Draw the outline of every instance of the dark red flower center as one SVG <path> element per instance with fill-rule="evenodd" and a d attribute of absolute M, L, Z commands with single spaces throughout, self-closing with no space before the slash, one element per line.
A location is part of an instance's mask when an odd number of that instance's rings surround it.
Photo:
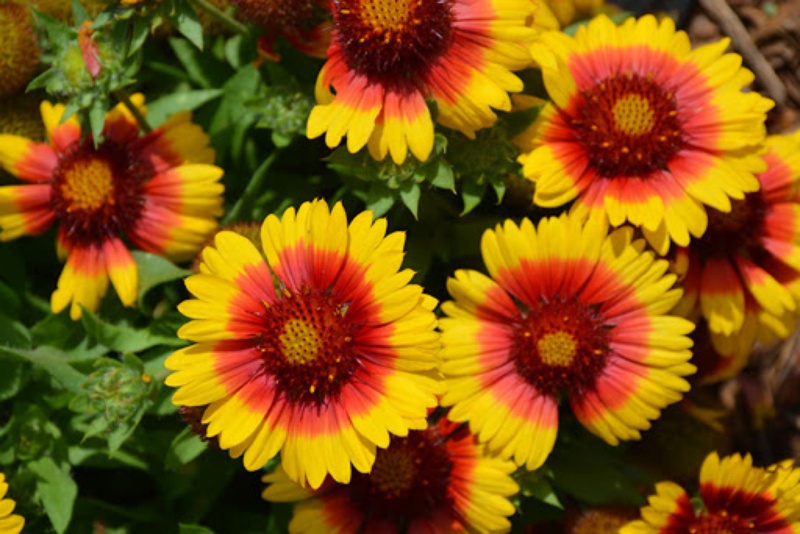
<path fill-rule="evenodd" d="M 123 146 L 107 141 L 96 148 L 90 138 L 73 145 L 61 155 L 52 182 L 52 207 L 60 219 L 61 229 L 69 242 L 76 245 L 96 244 L 105 241 L 109 236 L 120 235 L 133 226 L 139 217 L 143 206 L 142 184 L 154 176 L 155 172 L 151 165 Z"/>
<path fill-rule="evenodd" d="M 669 162 L 686 143 L 677 114 L 676 105 L 673 93 L 655 83 L 651 79 L 632 74 L 612 76 L 580 94 L 575 114 L 567 119 L 585 150 L 592 167 L 602 176 L 609 178 L 622 177 L 645 177 L 655 171 L 666 169 Z"/>
<path fill-rule="evenodd" d="M 273 305 L 265 305 L 263 332 L 257 340 L 257 346 L 263 355 L 266 371 L 275 378 L 276 386 L 290 399 L 299 404 L 326 404 L 329 399 L 338 395 L 342 385 L 346 383 L 357 369 L 358 359 L 353 348 L 353 337 L 356 326 L 346 304 L 338 302 L 330 293 L 320 290 L 306 289 L 298 294 L 287 293 Z"/>
<path fill-rule="evenodd" d="M 388 449 L 378 449 L 372 471 L 368 474 L 356 473 L 346 491 L 350 492 L 351 500 L 362 508 L 367 516 L 379 520 L 384 520 L 393 525 L 401 526 L 414 517 L 425 517 L 448 505 L 448 488 L 453 467 L 446 446 L 445 437 L 441 435 L 435 426 L 425 431 L 411 431 L 406 439 L 393 436 Z"/>
<path fill-rule="evenodd" d="M 607 358 L 607 326 L 599 313 L 573 299 L 567 300 L 558 297 L 548 301 L 543 300 L 528 310 L 514 327 L 513 340 L 513 359 L 518 373 L 529 383 L 543 393 L 554 395 L 562 391 L 578 388 L 592 388 L 596 378 L 605 366 Z"/>
<path fill-rule="evenodd" d="M 699 516 L 688 528 L 688 532 L 695 534 L 750 534 L 754 532 L 754 523 L 738 516 L 735 514 L 729 514 L 727 511 L 723 510 L 715 514 L 704 514 Z"/>
<path fill-rule="evenodd" d="M 764 494 L 747 491 L 737 487 L 725 486 L 719 486 L 713 483 L 706 482 L 701 485 L 700 493 L 706 509 L 697 516 L 688 526 L 690 532 L 701 534 L 715 534 L 720 533 L 741 534 L 755 532 L 774 532 L 781 531 L 788 525 L 782 514 L 775 510 L 776 501 Z"/>
<path fill-rule="evenodd" d="M 731 200 L 732 210 L 728 213 L 722 212 L 712 208 L 707 208 L 708 218 L 708 227 L 704 235 L 691 246 L 700 256 L 702 260 L 710 258 L 723 258 L 735 253 L 749 251 L 754 252 L 760 248 L 759 243 L 760 236 L 764 235 L 763 228 L 766 207 L 760 193 L 747 194 L 743 200 Z"/>
<path fill-rule="evenodd" d="M 394 84 L 402 86 L 425 72 L 435 59 L 446 51 L 452 39 L 453 23 L 452 5 L 454 0 L 333 0 L 336 37 L 341 45 L 346 62 L 350 68 L 363 75 L 370 77 L 379 77 L 384 84 Z"/>

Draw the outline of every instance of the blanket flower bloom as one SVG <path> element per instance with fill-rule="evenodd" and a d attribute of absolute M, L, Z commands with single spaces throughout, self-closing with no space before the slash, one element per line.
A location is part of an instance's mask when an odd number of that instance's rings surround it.
<path fill-rule="evenodd" d="M 790 460 L 765 468 L 754 467 L 750 456 L 733 455 L 722 458 L 715 452 L 708 456 L 701 467 L 699 494 L 703 504 L 698 508 L 694 506 L 688 494 L 674 482 L 661 482 L 655 486 L 656 493 L 649 498 L 649 504 L 641 510 L 642 519 L 631 522 L 620 530 L 620 534 L 645 534 L 734 532 L 771 533 L 790 533 L 800 531 L 800 469 L 795 468 Z"/>
<path fill-rule="evenodd" d="M 698 311 L 707 322 L 715 342 L 723 352 L 730 353 L 733 346 L 751 346 L 754 339 L 786 338 L 795 328 L 797 303 L 800 299 L 800 198 L 797 193 L 800 180 L 800 134 L 769 136 L 765 142 L 768 151 L 764 156 L 768 168 L 757 176 L 760 184 L 759 190 L 733 202 L 729 214 L 710 208 L 708 229 L 701 238 L 676 251 L 676 265 L 686 265 L 683 279 L 684 295 L 677 312 L 687 316 Z"/>
<path fill-rule="evenodd" d="M 9 487 L 5 480 L 5 475 L 0 472 L 0 534 L 18 534 L 22 529 L 25 523 L 25 519 L 19 515 L 13 513 L 16 503 L 11 499 L 5 498 Z"/>
<path fill-rule="evenodd" d="M 659 22 L 650 14 L 638 19 L 628 18 L 619 28 L 606 16 L 595 17 L 587 26 L 579 28 L 574 38 L 557 31 L 542 35 L 539 49 L 549 49 L 553 58 L 541 62 L 545 86 L 551 98 L 520 145 L 533 148 L 519 157 L 525 176 L 536 183 L 534 202 L 545 207 L 557 207 L 574 200 L 573 210 L 583 216 L 602 217 L 617 227 L 627 222 L 641 228 L 649 243 L 663 256 L 672 241 L 681 246 L 704 233 L 708 221 L 704 205 L 730 213 L 732 200 L 759 189 L 755 173 L 766 169 L 759 152 L 766 133 L 764 121 L 773 102 L 755 93 L 744 93 L 740 90 L 755 79 L 750 71 L 742 68 L 739 55 L 725 53 L 729 39 L 692 49 L 686 32 L 676 30 L 669 17 Z"/>
<path fill-rule="evenodd" d="M 338 146 L 346 135 L 348 151 L 355 152 L 367 145 L 372 156 L 382 161 L 389 152 L 395 164 L 404 163 L 409 149 L 420 162 L 429 158 L 434 142 L 434 126 L 425 99 L 430 98 L 437 104 L 439 123 L 473 138 L 476 130 L 493 125 L 497 117 L 491 108 L 507 111 L 512 108 L 508 93 L 521 91 L 524 83 L 510 71 L 527 67 L 532 59 L 524 44 L 536 37 L 536 31 L 529 25 L 537 3 L 527 0 L 334 0 L 332 41 L 328 51 L 328 60 L 319 74 L 316 90 L 317 106 L 313 108 L 307 123 L 308 136 L 313 139 L 324 134 L 328 147 Z"/>
<path fill-rule="evenodd" d="M 0 134 L 0 166 L 28 184 L 0 187 L 0 241 L 8 241 L 24 235 L 39 235 L 58 221 L 57 246 L 59 256 L 67 261 L 51 299 L 52 311 L 58 313 L 70 305 L 70 316 L 76 321 L 81 315 L 81 305 L 94 312 L 107 291 L 109 278 L 123 305 L 135 305 L 138 282 L 137 265 L 122 238 L 141 250 L 163 255 L 175 261 L 188 261 L 217 227 L 216 216 L 221 215 L 223 185 L 217 183 L 224 172 L 213 164 L 215 153 L 208 145 L 209 139 L 199 126 L 192 123 L 189 112 L 176 113 L 157 129 L 140 137 L 138 123 L 128 109 L 120 104 L 107 113 L 102 139 L 96 147 L 91 135 L 83 136 L 76 116 L 61 122 L 65 107 L 44 101 L 40 107 L 49 143 L 38 143 L 17 135 Z M 136 94 L 132 101 L 142 109 L 144 98 Z"/>
<path fill-rule="evenodd" d="M 373 532 L 398 533 L 449 532 L 501 532 L 511 529 L 508 517 L 516 511 L 509 498 L 520 490 L 511 476 L 516 467 L 513 463 L 489 456 L 467 428 L 443 417 L 423 431 L 411 431 L 406 438 L 393 437 L 388 448 L 379 451 L 371 473 L 356 475 L 348 485 L 327 482 L 317 492 L 311 492 L 291 482 L 281 469 L 262 478 L 269 485 L 262 494 L 265 500 L 280 502 L 301 501 L 296 506 L 289 530 L 291 534 Z"/>
<path fill-rule="evenodd" d="M 668 314 L 680 297 L 680 290 L 672 288 L 676 275 L 666 274 L 667 260 L 656 259 L 652 251 L 644 251 L 644 239 L 633 240 L 630 226 L 607 234 L 607 226 L 589 221 L 584 225 L 575 215 L 542 219 L 537 229 L 527 218 L 518 226 L 510 221 L 484 233 L 480 250 L 491 278 L 473 270 L 459 270 L 447 283 L 452 300 L 441 305 L 448 318 L 441 319 L 443 369 L 447 388 L 441 404 L 452 407 L 450 419 L 465 422 L 492 451 L 532 470 L 541 466 L 553 448 L 558 426 L 558 405 L 562 394 L 567 394 L 573 411 L 583 425 L 613 446 L 621 440 L 637 439 L 664 407 L 681 399 L 690 386 L 682 377 L 695 372 L 690 360 L 692 322 Z"/>
<path fill-rule="evenodd" d="M 433 310 L 437 301 L 409 282 L 414 272 L 400 269 L 405 238 L 399 231 L 386 236 L 386 219 L 372 220 L 372 212 L 362 212 L 349 225 L 341 202 L 330 210 L 324 201 L 319 200 L 288 209 L 281 218 L 269 215 L 260 230 L 263 254 L 247 238 L 232 232 L 218 232 L 214 247 L 205 247 L 199 273 L 188 278 L 185 285 L 196 298 L 179 304 L 179 311 L 193 319 L 178 331 L 179 337 L 197 342 L 172 354 L 164 365 L 175 372 L 167 377 L 166 384 L 178 388 L 172 402 L 185 406 L 207 406 L 203 418 L 208 437 L 218 437 L 219 446 L 235 458 L 243 455 L 246 469 L 258 470 L 280 451 L 283 467 L 292 480 L 318 488 L 328 474 L 343 484 L 351 480 L 351 464 L 360 472 L 369 472 L 375 460 L 376 447 L 387 448 L 391 435 L 406 436 L 410 429 L 425 429 L 427 410 L 436 405 L 441 386 L 438 371 L 439 342 Z"/>

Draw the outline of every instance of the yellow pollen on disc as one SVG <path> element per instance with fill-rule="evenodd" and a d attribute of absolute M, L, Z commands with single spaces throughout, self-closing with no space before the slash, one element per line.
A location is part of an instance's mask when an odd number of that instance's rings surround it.
<path fill-rule="evenodd" d="M 399 31 L 403 29 L 408 21 L 413 4 L 420 2 L 422 0 L 363 0 L 361 6 L 361 17 L 363 21 L 377 31 Z"/>
<path fill-rule="evenodd" d="M 636 136 L 650 132 L 655 127 L 654 117 L 655 113 L 652 109 L 648 100 L 640 95 L 630 94 L 616 100 L 613 109 L 613 116 L 617 129 L 626 134 Z"/>
<path fill-rule="evenodd" d="M 107 162 L 97 159 L 88 159 L 75 162 L 67 171 L 64 176 L 64 183 L 61 189 L 62 196 L 69 204 L 68 211 L 82 210 L 87 211 L 94 211 L 105 205 L 114 203 L 114 183 L 112 170 Z"/>
<path fill-rule="evenodd" d="M 320 347 L 320 340 L 317 331 L 313 326 L 302 320 L 296 319 L 291 319 L 285 323 L 283 332 L 279 337 L 281 347 L 283 354 L 288 361 L 293 364 L 302 364 L 307 363 L 315 359 Z"/>
<path fill-rule="evenodd" d="M 559 332 L 546 334 L 537 341 L 537 349 L 542 362 L 549 366 L 567 367 L 571 364 L 574 357 L 576 355 L 577 343 L 572 335 L 562 331 L 557 331 Z"/>
<path fill-rule="evenodd" d="M 411 489 L 417 469 L 410 454 L 402 448 L 396 449 L 389 448 L 382 451 L 377 455 L 370 477 L 372 484 L 385 494 L 398 496 Z"/>

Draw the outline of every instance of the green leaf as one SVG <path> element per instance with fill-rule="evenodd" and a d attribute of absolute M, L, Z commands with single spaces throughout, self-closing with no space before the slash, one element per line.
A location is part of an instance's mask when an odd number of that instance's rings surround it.
<path fill-rule="evenodd" d="M 74 505 L 78 491 L 77 485 L 66 470 L 62 469 L 49 457 L 44 457 L 28 463 L 28 467 L 37 475 L 36 494 L 41 502 L 54 528 L 59 534 L 65 532 L 71 520 Z"/>
<path fill-rule="evenodd" d="M 128 55 L 129 57 L 135 54 L 144 44 L 150 33 L 150 28 L 146 19 L 142 17 L 134 17 L 132 20 L 132 27 Z"/>
<path fill-rule="evenodd" d="M 374 217 L 379 217 L 385 214 L 394 204 L 396 200 L 396 192 L 388 188 L 383 183 L 373 183 L 369 188 L 366 201 L 366 208 L 372 211 Z"/>
<path fill-rule="evenodd" d="M 27 379 L 27 363 L 18 358 L 0 354 L 0 402 L 7 400 L 17 395 L 24 385 Z"/>
<path fill-rule="evenodd" d="M 202 27 L 196 13 L 188 1 L 179 1 L 177 4 L 177 9 L 173 16 L 169 17 L 172 23 L 180 33 L 199 49 L 203 50 L 203 32 Z"/>
<path fill-rule="evenodd" d="M 0 341 L 3 345 L 26 349 L 31 347 L 31 334 L 20 321 L 12 320 L 0 313 Z"/>
<path fill-rule="evenodd" d="M 79 392 L 82 385 L 87 377 L 67 363 L 65 354 L 61 351 L 55 348 L 46 346 L 40 346 L 33 350 L 23 350 L 6 347 L 0 347 L 0 354 L 7 354 L 13 357 L 20 357 L 29 361 L 48 372 L 60 385 L 69 391 L 75 393 Z"/>
<path fill-rule="evenodd" d="M 192 273 L 188 270 L 180 268 L 171 262 L 157 255 L 141 251 L 131 251 L 135 261 L 136 261 L 139 273 L 138 302 L 140 307 L 143 307 L 143 301 L 144 297 L 150 290 L 159 285 L 170 281 L 186 277 Z"/>
<path fill-rule="evenodd" d="M 105 123 L 106 114 L 108 109 L 106 98 L 98 98 L 93 100 L 89 112 L 89 117 L 92 134 L 96 144 L 102 138 L 102 134 Z"/>
<path fill-rule="evenodd" d="M 163 97 L 148 103 L 148 110 L 147 119 L 151 126 L 155 128 L 162 124 L 168 117 L 177 112 L 187 110 L 191 111 L 216 98 L 220 97 L 222 93 L 222 89 L 202 89 L 198 90 L 190 90 L 169 94 Z"/>
<path fill-rule="evenodd" d="M 173 439 L 165 458 L 165 469 L 169 471 L 177 471 L 182 467 L 195 459 L 208 449 L 208 444 L 201 440 L 199 436 L 194 433 L 187 427 Z"/>
<path fill-rule="evenodd" d="M 199 50 L 190 43 L 183 39 L 175 38 L 170 38 L 169 43 L 192 81 L 204 88 L 208 89 L 213 88 L 215 84 L 214 80 L 215 76 L 207 57 L 202 54 Z"/>
<path fill-rule="evenodd" d="M 89 16 L 86 10 L 79 0 L 72 0 L 72 11 L 74 23 L 74 27 L 79 28 L 85 21 L 89 20 Z"/>
<path fill-rule="evenodd" d="M 179 346 L 185 345 L 184 341 L 174 337 L 156 335 L 145 329 L 137 329 L 132 327 L 112 324 L 103 321 L 90 311 L 84 308 L 81 320 L 88 335 L 97 342 L 113 350 L 121 352 L 139 352 L 158 345 Z"/>
<path fill-rule="evenodd" d="M 179 534 L 215 534 L 213 530 L 203 526 L 197 525 L 179 524 Z"/>
<path fill-rule="evenodd" d="M 474 209 L 478 205 L 479 205 L 483 197 L 486 187 L 486 183 L 479 183 L 474 180 L 467 180 L 462 182 L 462 197 L 464 208 L 461 215 L 465 215 Z"/>
<path fill-rule="evenodd" d="M 452 167 L 444 160 L 439 159 L 431 169 L 428 180 L 433 186 L 443 189 L 448 189 L 455 193 L 456 192 L 454 175 Z"/>
<path fill-rule="evenodd" d="M 405 182 L 400 190 L 400 197 L 406 207 L 409 209 L 416 219 L 418 218 L 418 209 L 420 194 L 420 187 L 418 183 L 414 182 Z"/>
<path fill-rule="evenodd" d="M 20 300 L 17 292 L 12 289 L 5 283 L 0 280 L 0 303 L 2 303 L 2 313 L 14 318 L 18 317 L 20 306 Z M 0 330 L 2 330 L 2 320 L 0 320 Z M 4 338 L 0 335 L 0 339 Z"/>

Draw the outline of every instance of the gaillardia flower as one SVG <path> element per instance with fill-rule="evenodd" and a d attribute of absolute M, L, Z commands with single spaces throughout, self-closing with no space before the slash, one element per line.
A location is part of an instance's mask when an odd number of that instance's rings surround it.
<path fill-rule="evenodd" d="M 0 78 L 0 99 L 5 99 L 11 96 L 23 93 L 26 85 L 32 80 L 37 70 L 41 53 L 32 19 L 33 15 L 29 6 L 25 3 L 13 1 L 0 2 L 0 70 L 3 74 Z"/>
<path fill-rule="evenodd" d="M 0 533 L 5 534 L 18 534 L 22 529 L 25 523 L 25 519 L 19 515 L 13 513 L 16 504 L 12 499 L 4 498 L 8 491 L 8 485 L 5 481 L 5 475 L 0 472 Z"/>
<path fill-rule="evenodd" d="M 510 221 L 484 233 L 481 246 L 483 258 L 491 278 L 472 270 L 459 270 L 448 282 L 448 289 L 454 300 L 441 305 L 448 318 L 441 318 L 443 369 L 447 388 L 441 404 L 452 407 L 450 419 L 468 423 L 473 432 L 495 452 L 533 470 L 544 462 L 553 448 L 558 426 L 558 406 L 562 394 L 567 394 L 573 411 L 584 426 L 610 444 L 640 438 L 640 431 L 647 429 L 663 407 L 680 399 L 690 386 L 682 377 L 692 373 L 689 333 L 694 325 L 685 319 L 668 314 L 680 297 L 680 290 L 672 288 L 676 275 L 666 274 L 667 260 L 657 260 L 641 238 L 633 241 L 630 226 L 607 234 L 607 226 L 590 221 L 583 225 L 576 216 L 542 219 L 537 229 L 527 218 L 518 226 Z"/>
<path fill-rule="evenodd" d="M 684 295 L 677 312 L 687 316 L 698 309 L 707 322 L 715 343 L 719 345 L 728 337 L 727 345 L 752 345 L 753 340 L 774 337 L 786 338 L 795 328 L 797 303 L 800 298 L 800 198 L 797 193 L 800 180 L 800 134 L 769 136 L 765 142 L 768 151 L 764 156 L 768 169 L 757 175 L 761 189 L 733 202 L 729 214 L 710 208 L 708 229 L 700 239 L 693 240 L 688 247 L 676 250 L 676 265 L 685 265 Z"/>
<path fill-rule="evenodd" d="M 519 488 L 510 475 L 517 468 L 513 463 L 489 456 L 465 426 L 457 425 L 443 417 L 423 431 L 411 431 L 407 437 L 392 437 L 389 447 L 378 451 L 373 469 L 367 474 L 356 474 L 348 485 L 327 482 L 317 492 L 311 492 L 291 482 L 281 468 L 261 479 L 270 484 L 261 495 L 267 500 L 281 502 L 304 501 L 297 504 L 289 528 L 292 534 L 373 532 L 390 533 L 498 532 L 510 530 L 510 523 L 507 518 L 516 511 L 508 497 L 518 492 Z"/>
<path fill-rule="evenodd" d="M 138 122 L 122 104 L 107 113 L 102 139 L 96 147 L 91 135 L 83 136 L 76 116 L 61 122 L 65 106 L 42 102 L 41 111 L 49 143 L 37 143 L 17 135 L 0 135 L 0 166 L 28 184 L 0 187 L 0 242 L 42 233 L 58 220 L 57 246 L 60 257 L 66 258 L 66 264 L 51 299 L 52 311 L 57 314 L 69 305 L 72 319 L 80 318 L 82 306 L 94 312 L 105 294 L 110 280 L 123 304 L 130 307 L 135 304 L 139 272 L 123 238 L 142 250 L 164 255 L 175 261 L 189 260 L 217 226 L 215 217 L 221 214 L 223 186 L 217 182 L 224 172 L 213 163 L 215 152 L 208 146 L 209 138 L 191 119 L 189 112 L 176 113 L 160 127 L 140 137 Z M 143 106 L 142 95 L 134 95 L 135 106 Z"/>
<path fill-rule="evenodd" d="M 524 45 L 537 34 L 526 23 L 534 14 L 536 3 L 529 0 L 333 0 L 334 28 L 327 61 L 318 77 L 316 95 L 318 104 L 311 112 L 307 126 L 308 137 L 315 138 L 325 133 L 328 147 L 337 147 L 346 134 L 348 151 L 355 152 L 367 145 L 374 159 L 383 160 L 388 152 L 397 165 L 405 161 L 408 150 L 419 160 L 427 160 L 433 148 L 434 127 L 425 99 L 430 98 L 437 104 L 437 122 L 473 138 L 476 130 L 492 125 L 497 120 L 492 108 L 508 111 L 511 107 L 508 91 L 522 91 L 523 82 L 510 71 L 528 66 L 532 60 Z"/>
<path fill-rule="evenodd" d="M 655 485 L 656 494 L 649 497 L 649 504 L 641 510 L 642 519 L 631 522 L 620 530 L 620 534 L 761 533 L 792 533 L 800 531 L 800 471 L 789 460 L 766 468 L 753 467 L 751 456 L 733 455 L 720 459 L 717 453 L 711 453 L 701 467 L 699 495 L 702 501 L 699 507 L 694 506 L 688 494 L 674 482 L 662 482 Z"/>
<path fill-rule="evenodd" d="M 606 16 L 595 17 L 587 26 L 579 28 L 574 38 L 557 31 L 542 35 L 539 49 L 550 49 L 551 61 L 541 61 L 544 83 L 553 102 L 545 107 L 521 144 L 533 150 L 520 156 L 524 175 L 536 183 L 534 203 L 547 207 L 557 207 L 574 200 L 573 210 L 583 216 L 607 218 L 614 227 L 628 222 L 640 228 L 659 254 L 665 254 L 671 241 L 685 247 L 692 236 L 701 237 L 708 223 L 704 205 L 729 213 L 732 199 L 740 199 L 759 188 L 755 173 L 765 170 L 758 149 L 765 136 L 765 114 L 774 103 L 754 93 L 742 93 L 741 88 L 754 80 L 752 73 L 741 67 L 741 57 L 724 53 L 728 39 L 692 50 L 686 32 L 677 31 L 669 17 L 659 22 L 650 14 L 639 19 L 627 19 L 619 28 Z"/>
<path fill-rule="evenodd" d="M 203 418 L 209 438 L 217 435 L 220 447 L 235 457 L 243 456 L 246 469 L 257 470 L 280 451 L 283 466 L 291 479 L 318 489 L 327 475 L 344 484 L 351 479 L 351 462 L 359 472 L 369 472 L 375 460 L 376 447 L 387 448 L 391 435 L 407 436 L 409 429 L 425 429 L 427 410 L 436 405 L 441 386 L 437 368 L 439 343 L 433 311 L 437 301 L 409 282 L 414 272 L 400 269 L 404 244 L 403 233 L 386 234 L 386 219 L 372 220 L 371 212 L 362 212 L 349 225 L 341 203 L 330 209 L 323 200 L 288 209 L 280 219 L 272 214 L 265 219 L 261 233 L 263 255 L 247 238 L 231 232 L 218 232 L 214 247 L 205 248 L 199 274 L 188 277 L 185 285 L 196 298 L 182 303 L 178 309 L 193 320 L 179 329 L 178 336 L 198 343 L 175 352 L 164 364 L 176 372 L 167 377 L 166 384 L 179 388 L 172 399 L 176 405 L 207 406 Z"/>

